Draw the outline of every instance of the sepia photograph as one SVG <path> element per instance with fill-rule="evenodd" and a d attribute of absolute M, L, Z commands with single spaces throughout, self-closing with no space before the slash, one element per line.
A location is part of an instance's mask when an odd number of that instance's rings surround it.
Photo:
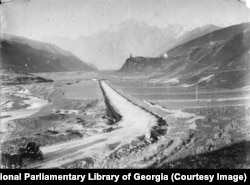
<path fill-rule="evenodd" d="M 250 169 L 250 0 L 1 0 L 0 9 L 0 86 L 0 169 Z M 118 180 L 119 176 L 111 175 L 103 178 Z M 98 174 L 89 174 L 90 179 L 99 179 Z M 85 180 L 83 176 L 75 176 L 80 179 Z M 168 177 L 161 174 L 163 179 Z M 46 178 L 42 175 L 38 178 Z"/>

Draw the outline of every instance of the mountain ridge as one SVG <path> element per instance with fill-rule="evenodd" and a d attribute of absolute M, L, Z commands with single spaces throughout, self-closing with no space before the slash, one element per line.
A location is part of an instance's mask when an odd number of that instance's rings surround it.
<path fill-rule="evenodd" d="M 170 25 L 164 28 L 148 25 L 146 23 L 139 21 L 135 19 L 128 19 L 118 25 L 112 25 L 107 29 L 99 33 L 89 36 L 83 36 L 76 39 L 72 39 L 64 37 L 59 37 L 55 38 L 49 37 L 45 37 L 44 40 L 49 40 L 65 49 L 71 50 L 74 54 L 88 62 L 93 63 L 101 70 L 114 69 L 119 69 L 122 65 L 124 61 L 131 54 L 134 56 L 140 56 L 155 57 L 161 54 L 165 51 L 174 47 L 176 42 L 179 37 L 188 32 L 188 30 L 186 30 L 180 25 Z"/>

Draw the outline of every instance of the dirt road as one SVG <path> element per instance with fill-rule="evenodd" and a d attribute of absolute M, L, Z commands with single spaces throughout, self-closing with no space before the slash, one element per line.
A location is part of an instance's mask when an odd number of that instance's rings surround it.
<path fill-rule="evenodd" d="M 130 102 L 114 90 L 105 82 L 101 80 L 101 85 L 105 92 L 107 97 L 111 103 L 119 112 L 122 116 L 122 119 L 116 125 L 118 129 L 116 129 L 110 132 L 106 133 L 97 134 L 84 139 L 76 140 L 54 145 L 42 147 L 41 149 L 44 154 L 45 159 L 39 163 L 33 164 L 27 168 L 55 168 L 86 157 L 93 157 L 95 153 L 95 155 L 105 156 L 112 152 L 112 151 L 105 149 L 107 145 L 118 143 L 120 144 L 116 147 L 132 142 L 137 136 L 147 135 L 149 133 L 150 129 L 157 121 L 156 117 Z"/>

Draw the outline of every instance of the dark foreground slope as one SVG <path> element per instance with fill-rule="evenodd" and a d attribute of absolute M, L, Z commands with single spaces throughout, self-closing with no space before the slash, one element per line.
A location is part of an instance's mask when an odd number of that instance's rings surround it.
<path fill-rule="evenodd" d="M 37 72 L 51 72 L 74 71 L 92 71 L 96 70 L 91 66 L 85 63 L 71 53 L 61 49 L 55 45 L 39 42 L 24 38 L 11 35 L 3 34 L 1 40 L 1 68 L 5 69 L 32 73 Z"/>
<path fill-rule="evenodd" d="M 249 80 L 249 62 L 250 52 L 249 54 L 250 46 L 250 23 L 244 23 L 215 31 L 169 50 L 164 57 L 150 58 L 142 57 L 128 58 L 120 70 L 120 72 L 128 73 L 133 72 L 141 72 L 141 73 L 158 71 L 179 79 L 180 83 L 184 83 L 190 85 L 197 83 L 205 84 L 211 86 L 219 86 L 225 88 L 235 88 L 244 86 Z"/>
<path fill-rule="evenodd" d="M 209 152 L 196 155 L 192 155 L 184 158 L 182 159 L 176 160 L 166 164 L 164 164 L 159 168 L 168 169 L 227 169 L 248 168 L 249 166 L 249 152 L 250 142 L 248 141 L 242 141 L 210 152 Z M 155 166 L 151 166 L 152 169 Z"/>

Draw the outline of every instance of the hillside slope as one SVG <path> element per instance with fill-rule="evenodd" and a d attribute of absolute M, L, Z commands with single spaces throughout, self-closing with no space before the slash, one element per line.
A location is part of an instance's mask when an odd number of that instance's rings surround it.
<path fill-rule="evenodd" d="M 1 69 L 13 70 L 31 73 L 38 72 L 51 72 L 74 71 L 92 71 L 97 70 L 89 65 L 85 63 L 71 53 L 60 48 L 54 45 L 40 42 L 28 39 L 21 37 L 14 36 L 12 35 L 2 34 L 1 41 Z"/>
<path fill-rule="evenodd" d="M 159 55 L 163 56 L 166 52 L 166 50 L 171 49 L 178 46 L 190 41 L 194 40 L 195 39 L 203 36 L 214 31 L 221 29 L 222 28 L 212 24 L 211 25 L 207 25 L 200 27 L 194 29 L 183 34 L 183 35 L 176 39 L 175 40 L 172 44 L 167 43 L 164 47 L 164 45 L 162 45 L 162 48 L 157 48 L 157 51 L 155 51 L 155 56 L 159 56 Z"/>
<path fill-rule="evenodd" d="M 211 32 L 203 36 L 190 41 L 176 47 L 167 51 L 168 56 L 180 56 L 189 51 L 194 47 L 206 45 L 208 43 L 223 41 L 225 41 L 231 38 L 237 34 L 241 33 L 245 30 L 246 30 L 250 29 L 250 23 L 244 23 L 240 24 L 231 26 L 221 29 Z"/>

